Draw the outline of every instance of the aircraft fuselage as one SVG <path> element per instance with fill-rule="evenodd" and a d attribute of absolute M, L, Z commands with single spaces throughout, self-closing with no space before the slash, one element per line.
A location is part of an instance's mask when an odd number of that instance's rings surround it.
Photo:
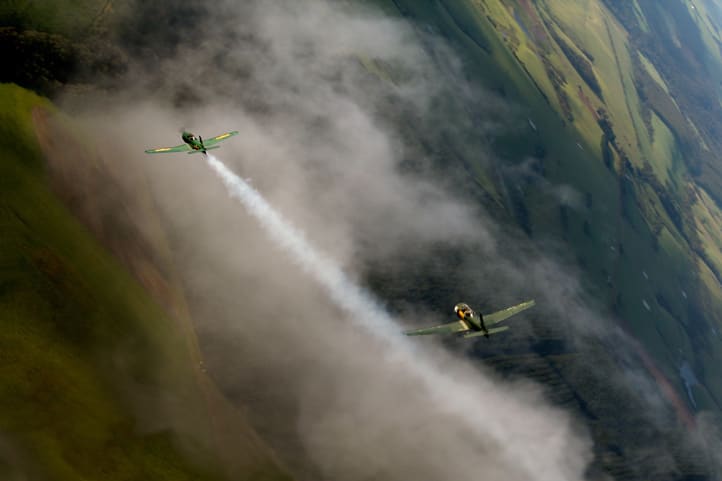
<path fill-rule="evenodd" d="M 183 141 L 188 144 L 190 148 L 197 151 L 201 151 L 205 152 L 205 149 L 202 138 L 203 137 L 197 136 L 190 132 L 184 131 L 181 136 Z"/>
<path fill-rule="evenodd" d="M 483 316 L 477 313 L 466 304 L 464 303 L 458 303 L 454 308 L 454 310 L 461 321 L 465 323 L 471 330 L 487 332 L 486 326 L 484 325 Z"/>

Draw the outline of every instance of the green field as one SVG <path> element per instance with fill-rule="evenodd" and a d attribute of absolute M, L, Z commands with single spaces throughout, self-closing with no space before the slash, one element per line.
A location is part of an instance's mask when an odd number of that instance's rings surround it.
<path fill-rule="evenodd" d="M 683 359 L 694 363 L 706 376 L 701 380 L 705 394 L 696 409 L 720 409 L 715 400 L 722 400 L 718 371 L 722 343 L 708 341 L 710 330 L 722 328 L 722 291 L 716 271 L 721 273 L 720 208 L 692 179 L 679 139 L 693 130 L 660 106 L 680 110 L 660 69 L 639 50 L 622 23 L 603 1 L 589 0 L 571 3 L 559 0 L 526 1 L 454 0 L 416 2 L 397 0 L 392 3 L 409 19 L 430 25 L 460 53 L 471 78 L 520 106 L 519 125 L 532 121 L 537 126 L 494 139 L 495 152 L 506 161 L 521 162 L 543 147 L 543 176 L 554 185 L 570 185 L 587 200 L 585 209 L 560 209 L 558 201 L 532 185 L 524 185 L 520 199 L 502 199 L 512 216 L 523 202 L 523 217 L 516 216 L 525 231 L 536 238 L 564 238 L 573 249 L 568 255 L 581 266 L 590 282 L 589 289 L 595 299 L 607 299 L 606 305 L 654 357 L 660 369 L 686 400 L 686 392 L 678 371 Z M 634 2 L 631 12 L 642 31 L 649 31 L 660 17 L 672 33 L 678 32 L 674 17 L 666 12 L 649 19 L 650 10 Z M 602 156 L 605 139 L 598 112 L 604 110 L 612 137 L 606 136 L 610 159 L 606 166 Z M 642 73 L 658 86 L 651 100 L 639 88 Z M 707 44 L 718 34 L 705 31 L 703 37 Z M 699 24 L 709 29 L 708 21 L 700 17 Z M 505 191 L 496 184 L 493 194 Z"/>

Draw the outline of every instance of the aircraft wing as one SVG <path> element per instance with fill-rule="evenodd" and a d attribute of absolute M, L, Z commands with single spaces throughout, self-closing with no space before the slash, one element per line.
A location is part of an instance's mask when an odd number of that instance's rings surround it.
<path fill-rule="evenodd" d="M 460 320 L 449 323 L 432 327 L 406 331 L 403 333 L 408 336 L 412 336 L 436 334 L 441 334 L 461 332 L 470 330 L 467 324 Z"/>
<path fill-rule="evenodd" d="M 533 307 L 535 304 L 535 300 L 530 300 L 514 306 L 483 316 L 484 321 L 485 325 L 490 326 L 498 323 L 529 308 Z"/>
<path fill-rule="evenodd" d="M 191 149 L 188 144 L 184 144 L 173 147 L 164 147 L 153 149 L 145 150 L 145 152 L 150 154 L 159 153 L 164 153 L 183 152 L 187 151 Z"/>
<path fill-rule="evenodd" d="M 227 132 L 211 138 L 203 139 L 203 143 L 206 147 L 214 145 L 228 138 L 238 134 L 238 131 L 230 131 L 232 132 Z"/>

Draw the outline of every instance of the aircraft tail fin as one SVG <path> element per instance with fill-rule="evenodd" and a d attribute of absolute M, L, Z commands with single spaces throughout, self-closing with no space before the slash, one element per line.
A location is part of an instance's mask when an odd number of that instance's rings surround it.
<path fill-rule="evenodd" d="M 201 153 L 205 153 L 205 151 L 215 149 L 220 148 L 220 146 L 209 146 L 211 147 L 206 147 L 202 150 L 192 150 L 187 153 L 190 154 L 194 154 Z"/>

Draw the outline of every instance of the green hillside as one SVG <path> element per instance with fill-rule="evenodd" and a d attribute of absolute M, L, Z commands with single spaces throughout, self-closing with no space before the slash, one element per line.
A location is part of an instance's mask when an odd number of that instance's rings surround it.
<path fill-rule="evenodd" d="M 186 335 L 152 298 L 73 216 L 52 191 L 33 128 L 32 117 L 33 108 L 53 109 L 48 101 L 14 85 L 4 84 L 0 86 L 2 154 L 0 161 L 0 323 L 0 380 L 0 476 L 4 479 L 88 479 L 127 480 L 131 479 L 178 480 L 223 479 L 207 407 L 209 393 L 204 393 Z M 247 456 L 258 460 L 241 479 L 286 479 L 259 447 Z M 178 425 L 176 418 L 192 420 Z"/>
<path fill-rule="evenodd" d="M 160 225 L 140 227 L 133 215 L 152 219 L 154 206 L 147 193 L 134 186 L 132 205 L 118 202 L 126 187 L 115 172 L 93 155 L 92 146 L 82 143 L 83 134 L 46 99 L 10 83 L 0 84 L 1 123 L 0 198 L 0 357 L 4 361 L 0 371 L 0 479 L 159 479 L 288 479 L 272 453 L 236 408 L 228 402 L 202 370 L 200 353 L 180 281 L 173 276 L 173 262 Z M 0 50 L 13 68 L 4 71 L 0 78 L 49 95 L 59 91 L 72 79 L 76 84 L 119 73 L 124 67 L 124 58 L 112 40 L 131 2 L 96 0 L 49 2 L 31 0 L 0 5 Z"/>

